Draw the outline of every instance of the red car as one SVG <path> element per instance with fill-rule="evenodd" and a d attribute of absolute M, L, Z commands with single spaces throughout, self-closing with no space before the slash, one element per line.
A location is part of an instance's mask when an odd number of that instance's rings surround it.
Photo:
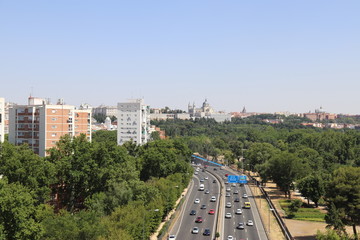
<path fill-rule="evenodd" d="M 214 209 L 210 209 L 209 212 L 210 215 L 214 215 L 215 213 Z"/>
<path fill-rule="evenodd" d="M 225 177 L 228 177 L 229 174 L 225 174 Z"/>
<path fill-rule="evenodd" d="M 198 216 L 195 221 L 197 223 L 202 223 L 203 221 L 202 217 L 200 216 Z"/>

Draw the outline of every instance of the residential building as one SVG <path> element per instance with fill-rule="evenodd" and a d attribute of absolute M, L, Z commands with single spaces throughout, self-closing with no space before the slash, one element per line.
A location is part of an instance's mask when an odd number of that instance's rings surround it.
<path fill-rule="evenodd" d="M 4 142 L 5 136 L 5 100 L 4 98 L 0 98 L 0 142 Z"/>
<path fill-rule="evenodd" d="M 121 145 L 128 141 L 132 141 L 139 145 L 144 144 L 149 140 L 150 136 L 149 132 L 150 124 L 150 109 L 148 105 L 145 105 L 143 99 L 135 99 L 128 102 L 118 103 L 117 128 L 117 139 L 118 145 Z"/>
<path fill-rule="evenodd" d="M 62 136 L 67 134 L 73 137 L 85 134 L 88 140 L 91 141 L 91 109 L 82 107 L 78 109 L 74 106 L 64 104 L 63 100 L 60 99 L 57 104 L 52 104 L 47 100 L 41 99 L 41 98 L 29 97 L 28 101 L 28 105 L 15 105 L 9 109 L 9 142 L 18 145 L 26 143 L 35 153 L 41 156 L 46 156 L 46 150 L 55 146 Z"/>

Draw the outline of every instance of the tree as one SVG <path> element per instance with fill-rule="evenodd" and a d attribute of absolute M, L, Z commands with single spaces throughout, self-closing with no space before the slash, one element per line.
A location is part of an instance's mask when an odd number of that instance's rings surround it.
<path fill-rule="evenodd" d="M 30 190 L 18 183 L 7 183 L 7 178 L 3 179 L 0 179 L 0 236 L 4 236 L 5 239 L 10 240 L 15 240 L 40 239 L 43 233 L 43 229 L 39 217 L 43 207 L 43 205 L 35 205 L 36 201 L 33 197 Z"/>
<path fill-rule="evenodd" d="M 342 221 L 343 215 L 342 217 L 343 213 L 338 210 L 333 202 L 331 202 L 328 207 L 327 209 L 328 211 L 326 217 L 325 215 L 325 220 L 327 224 L 328 222 L 327 228 L 333 227 L 334 229 L 338 234 L 345 233 L 345 225 Z"/>
<path fill-rule="evenodd" d="M 331 229 L 329 229 L 325 231 L 327 232 L 322 232 L 318 230 L 316 235 L 316 239 L 319 240 L 351 240 L 346 235 L 337 233 L 337 232 Z"/>
<path fill-rule="evenodd" d="M 334 204 L 341 218 L 341 220 L 344 224 L 352 226 L 355 237 L 357 237 L 356 225 L 360 224 L 360 167 L 341 167 L 334 171 L 331 179 L 327 187 L 326 194 L 326 198 L 330 206 Z"/>
<path fill-rule="evenodd" d="M 272 157 L 269 161 L 269 165 L 268 166 L 270 170 L 271 178 L 277 185 L 285 194 L 285 196 L 291 197 L 290 191 L 294 188 L 294 184 L 295 180 L 303 176 L 304 174 L 305 166 L 302 164 L 300 159 L 294 154 L 287 152 L 282 152 Z"/>
<path fill-rule="evenodd" d="M 277 149 L 272 145 L 268 143 L 253 143 L 245 153 L 245 158 L 251 162 L 249 163 L 254 166 L 265 163 L 267 161 L 273 156 L 280 151 Z"/>
<path fill-rule="evenodd" d="M 309 200 L 312 200 L 315 204 L 316 207 L 318 207 L 318 203 L 321 197 L 324 196 L 325 192 L 325 184 L 322 178 L 318 172 L 318 174 L 314 173 L 303 178 L 298 181 L 297 182 L 297 187 L 303 196 L 307 198 L 308 199 L 308 203 L 309 205 Z"/>

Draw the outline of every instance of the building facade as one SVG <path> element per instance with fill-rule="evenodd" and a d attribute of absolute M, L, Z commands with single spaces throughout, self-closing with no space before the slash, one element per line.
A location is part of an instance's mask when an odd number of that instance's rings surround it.
<path fill-rule="evenodd" d="M 144 104 L 143 99 L 137 99 L 124 103 L 118 103 L 118 113 L 117 118 L 118 122 L 117 135 L 117 139 L 118 145 L 121 145 L 128 141 L 132 141 L 139 145 L 147 143 L 150 137 L 149 131 L 150 129 L 150 110 L 149 106 Z"/>
<path fill-rule="evenodd" d="M 0 142 L 4 142 L 5 136 L 5 100 L 4 98 L 0 98 Z"/>
<path fill-rule="evenodd" d="M 26 143 L 35 153 L 41 156 L 46 156 L 46 150 L 55 146 L 61 137 L 68 134 L 70 137 L 79 136 L 84 133 L 89 141 L 91 141 L 91 109 L 76 109 L 75 106 L 70 105 L 66 105 L 60 100 L 57 105 L 53 105 L 43 99 L 39 98 L 29 97 L 28 105 L 16 105 L 9 109 L 9 142 L 18 145 Z"/>
<path fill-rule="evenodd" d="M 99 105 L 101 106 L 92 109 L 93 116 L 94 115 L 98 115 L 96 114 L 104 115 L 108 117 L 117 116 L 117 114 L 118 110 L 116 106 L 109 106 Z"/>
<path fill-rule="evenodd" d="M 211 118 L 218 122 L 231 121 L 231 114 L 227 114 L 223 112 L 216 112 L 210 105 L 207 101 L 207 99 L 205 99 L 205 100 L 200 108 L 196 108 L 195 104 L 194 102 L 192 106 L 189 102 L 188 107 L 188 114 L 189 114 L 191 118 L 195 119 L 196 118 Z"/>

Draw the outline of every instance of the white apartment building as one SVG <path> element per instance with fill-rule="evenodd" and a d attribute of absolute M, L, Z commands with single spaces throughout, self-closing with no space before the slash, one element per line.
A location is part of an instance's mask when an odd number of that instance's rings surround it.
<path fill-rule="evenodd" d="M 109 117 L 116 116 L 117 116 L 117 114 L 118 110 L 116 106 L 107 106 L 101 105 L 97 107 L 92 109 L 93 116 L 94 115 L 99 114 L 104 115 Z"/>
<path fill-rule="evenodd" d="M 39 98 L 29 97 L 28 105 L 15 105 L 9 109 L 9 142 L 10 142 L 16 145 L 27 143 L 32 150 L 41 156 L 46 156 L 46 150 L 55 146 L 60 139 L 60 137 L 67 134 L 73 137 L 84 133 L 91 142 L 91 109 L 76 109 L 75 106 L 70 105 L 66 105 L 60 100 L 57 105 L 53 105 L 43 99 Z"/>
<path fill-rule="evenodd" d="M 5 132 L 5 100 L 4 98 L 0 98 L 0 142 L 4 142 Z"/>
<path fill-rule="evenodd" d="M 133 140 L 132 141 L 139 145 L 147 143 L 150 137 L 149 131 L 150 129 L 150 120 L 149 116 L 150 114 L 150 110 L 149 106 L 144 104 L 143 99 L 137 99 L 124 103 L 118 103 L 117 107 L 118 111 L 117 120 L 118 118 L 117 139 L 118 145 L 122 145 L 127 141 Z"/>

